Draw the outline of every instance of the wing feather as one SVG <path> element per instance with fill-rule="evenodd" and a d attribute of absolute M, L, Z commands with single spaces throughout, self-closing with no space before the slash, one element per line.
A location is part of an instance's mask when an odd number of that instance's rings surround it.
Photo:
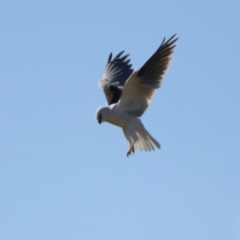
<path fill-rule="evenodd" d="M 125 52 L 123 51 L 122 51 L 116 55 L 112 60 L 112 53 L 109 55 L 106 67 L 105 66 L 105 71 L 103 75 L 103 79 L 99 82 L 100 87 L 102 88 L 105 94 L 108 104 L 109 105 L 118 102 L 120 98 L 122 93 L 123 87 L 126 81 L 132 73 L 133 71 L 132 66 L 130 63 L 129 54 L 127 54 L 123 56 L 121 55 Z"/>
<path fill-rule="evenodd" d="M 160 87 L 163 76 L 167 69 L 168 68 L 175 45 L 173 44 L 177 41 L 176 34 L 169 38 L 166 42 L 165 37 L 160 46 L 152 56 L 148 60 L 138 71 L 134 72 L 126 82 L 120 99 L 117 105 L 117 107 L 125 111 L 134 116 L 140 117 L 148 107 L 155 90 Z"/>

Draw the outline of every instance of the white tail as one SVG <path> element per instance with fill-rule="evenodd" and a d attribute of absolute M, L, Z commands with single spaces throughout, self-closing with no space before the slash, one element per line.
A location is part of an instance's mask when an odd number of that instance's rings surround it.
<path fill-rule="evenodd" d="M 138 138 L 139 139 L 135 142 L 134 147 L 139 150 L 144 151 L 142 150 L 147 151 L 155 150 L 155 146 L 156 147 L 160 149 L 160 145 L 157 140 L 153 138 L 149 132 L 142 126 L 144 128 L 138 128 L 136 134 L 137 132 Z"/>

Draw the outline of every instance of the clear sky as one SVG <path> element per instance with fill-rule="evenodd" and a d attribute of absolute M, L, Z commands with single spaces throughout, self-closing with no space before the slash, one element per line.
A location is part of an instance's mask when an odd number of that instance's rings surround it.
<path fill-rule="evenodd" d="M 0 5 L 0 203 L 0 239 L 5 240 L 96 240 L 160 240 L 240 240 L 240 50 L 240 1 L 177 0 L 119 1 L 46 1 L 14 1 L 1 0 Z M 105 96 L 98 86 L 109 54 L 125 50 L 130 56 L 134 69 L 138 69 L 158 47 L 164 37 L 169 37 L 176 33 L 179 37 L 172 61 L 160 89 L 156 92 L 150 107 L 141 119 L 151 134 L 161 143 L 162 149 L 148 153 L 138 151 L 129 158 L 125 157 L 128 144 L 120 129 L 109 124 L 98 125 L 94 114 L 98 107 L 106 104 Z"/>

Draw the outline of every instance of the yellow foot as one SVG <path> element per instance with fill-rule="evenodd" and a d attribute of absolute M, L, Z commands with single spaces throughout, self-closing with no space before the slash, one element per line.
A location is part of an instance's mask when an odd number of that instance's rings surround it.
<path fill-rule="evenodd" d="M 134 147 L 134 143 L 132 143 L 129 148 L 127 152 L 127 157 L 129 157 L 133 152 L 133 155 L 135 151 Z"/>

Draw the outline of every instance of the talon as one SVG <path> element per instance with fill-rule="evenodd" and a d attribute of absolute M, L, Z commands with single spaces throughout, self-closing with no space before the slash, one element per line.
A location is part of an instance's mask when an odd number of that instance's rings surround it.
<path fill-rule="evenodd" d="M 129 148 L 127 152 L 127 157 L 128 157 L 133 153 L 134 155 L 135 152 L 134 143 L 132 143 Z"/>
<path fill-rule="evenodd" d="M 131 150 L 134 155 L 135 151 L 134 145 L 132 145 Z"/>

